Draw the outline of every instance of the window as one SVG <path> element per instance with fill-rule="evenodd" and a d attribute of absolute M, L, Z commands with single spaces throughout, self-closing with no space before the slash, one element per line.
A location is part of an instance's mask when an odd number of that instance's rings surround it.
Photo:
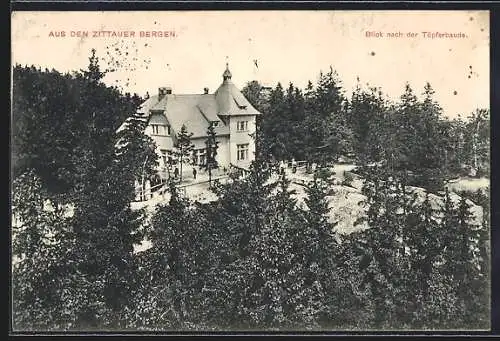
<path fill-rule="evenodd" d="M 213 127 L 218 127 L 219 125 L 219 121 L 212 121 L 211 124 Z"/>
<path fill-rule="evenodd" d="M 152 125 L 152 129 L 153 135 L 169 136 L 170 134 L 170 126 L 155 124 Z"/>
<path fill-rule="evenodd" d="M 160 126 L 158 125 L 152 125 L 152 130 L 154 135 L 159 135 L 160 133 Z"/>
<path fill-rule="evenodd" d="M 205 150 L 200 150 L 199 157 L 199 161 L 198 165 L 205 165 L 206 161 Z"/>
<path fill-rule="evenodd" d="M 247 131 L 248 129 L 248 121 L 238 121 L 237 124 L 237 131 Z"/>
<path fill-rule="evenodd" d="M 248 152 L 249 144 L 238 144 L 237 147 L 237 160 L 239 161 L 248 160 Z"/>

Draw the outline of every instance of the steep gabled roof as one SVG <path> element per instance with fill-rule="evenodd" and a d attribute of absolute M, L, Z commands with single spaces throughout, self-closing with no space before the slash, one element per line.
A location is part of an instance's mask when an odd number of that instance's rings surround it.
<path fill-rule="evenodd" d="M 160 101 L 158 96 L 151 96 L 141 107 L 140 112 L 148 113 L 162 112 L 166 117 L 174 132 L 180 132 L 182 125 L 185 125 L 189 133 L 193 133 L 193 138 L 202 137 L 206 136 L 208 127 L 211 121 L 220 121 L 219 127 L 216 128 L 217 135 L 225 135 L 229 134 L 229 127 L 225 127 L 217 115 L 214 95 L 191 94 L 167 94 Z"/>
<path fill-rule="evenodd" d="M 208 127 L 210 122 L 217 121 L 221 123 L 215 129 L 217 135 L 225 135 L 229 134 L 229 127 L 224 124 L 220 118 L 224 116 L 261 115 L 247 100 L 231 81 L 232 75 L 227 67 L 223 75 L 223 82 L 214 94 L 165 94 L 160 97 L 158 95 L 152 96 L 143 103 L 137 112 L 149 115 L 156 112 L 162 112 L 167 119 L 175 133 L 181 130 L 182 125 L 186 125 L 188 132 L 193 133 L 193 138 L 206 136 Z"/>

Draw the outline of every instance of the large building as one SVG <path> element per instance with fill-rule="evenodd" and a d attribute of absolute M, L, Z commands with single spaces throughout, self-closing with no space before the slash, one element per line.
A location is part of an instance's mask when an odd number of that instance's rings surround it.
<path fill-rule="evenodd" d="M 157 143 L 157 151 L 160 155 L 160 167 L 165 170 L 168 151 L 175 148 L 177 136 L 184 124 L 187 129 L 188 133 L 192 133 L 191 141 L 194 146 L 193 156 L 189 161 L 201 166 L 205 161 L 205 142 L 207 138 L 207 131 L 210 125 L 214 126 L 218 143 L 217 158 L 219 166 L 228 168 L 232 165 L 239 167 L 246 168 L 254 158 L 255 148 L 255 142 L 256 116 L 261 114 L 249 102 L 231 80 L 232 75 L 227 65 L 222 77 L 222 83 L 216 91 L 211 95 L 206 87 L 203 94 L 178 94 L 169 87 L 160 87 L 156 95 L 151 96 L 143 103 L 138 112 L 140 115 L 148 118 L 146 133 Z"/>

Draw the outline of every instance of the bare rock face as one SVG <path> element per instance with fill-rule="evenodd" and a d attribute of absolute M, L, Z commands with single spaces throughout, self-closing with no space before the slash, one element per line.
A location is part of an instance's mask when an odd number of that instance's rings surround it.
<path fill-rule="evenodd" d="M 362 203 L 366 199 L 365 195 L 361 194 L 360 190 L 347 186 L 334 186 L 334 195 L 328 197 L 329 201 L 330 215 L 328 220 L 332 223 L 336 223 L 335 230 L 341 234 L 349 234 L 353 232 L 369 228 L 366 222 L 357 224 L 357 220 L 366 216 L 366 209 Z"/>
<path fill-rule="evenodd" d="M 348 234 L 370 228 L 366 222 L 357 223 L 361 218 L 366 217 L 368 207 L 364 203 L 366 196 L 361 193 L 362 180 L 356 180 L 351 183 L 351 186 L 337 185 L 332 186 L 333 194 L 328 197 L 330 211 L 329 222 L 336 224 L 334 230 L 340 234 Z M 471 224 L 480 228 L 483 220 L 483 208 L 479 206 L 467 199 L 467 203 L 471 206 L 472 219 Z M 442 195 L 429 194 L 430 206 L 436 211 L 435 216 L 439 221 L 440 216 L 439 212 L 443 205 L 444 199 L 444 193 L 439 193 Z M 297 192 L 296 196 L 299 206 L 305 208 L 304 200 L 305 196 L 304 188 L 297 184 L 290 186 Z M 416 194 L 417 203 L 421 203 L 425 200 L 426 194 L 425 189 L 417 187 L 408 187 L 408 192 Z M 458 206 L 461 198 L 457 193 L 450 192 L 450 198 L 454 205 Z"/>
<path fill-rule="evenodd" d="M 356 221 L 360 218 L 366 215 L 366 208 L 361 204 L 367 198 L 361 192 L 361 190 L 350 186 L 335 185 L 331 188 L 333 189 L 333 194 L 327 197 L 329 204 L 330 211 L 329 222 L 336 224 L 335 229 L 339 234 L 347 234 L 368 228 L 368 224 L 364 223 L 357 225 Z M 306 205 L 304 201 L 306 195 L 304 187 L 296 183 L 291 183 L 290 188 L 296 191 L 295 197 L 297 200 L 297 205 L 303 209 L 307 209 Z"/>
<path fill-rule="evenodd" d="M 475 226 L 479 227 L 482 225 L 483 217 L 483 208 L 470 200 L 466 199 L 467 204 L 471 206 L 470 210 L 472 214 L 472 219 L 470 223 Z M 440 210 L 443 205 L 445 192 L 441 192 L 440 195 L 429 194 L 429 199 L 432 209 L 436 210 Z M 413 192 L 417 194 L 417 199 L 420 203 L 424 201 L 426 193 L 424 189 L 416 187 L 409 187 Z M 459 195 L 453 192 L 449 192 L 450 199 L 455 206 L 458 206 L 461 199 Z M 436 218 L 440 218 L 440 214 L 436 214 Z"/>
<path fill-rule="evenodd" d="M 449 181 L 445 186 L 451 191 L 457 192 L 457 193 L 462 191 L 475 192 L 479 190 L 485 192 L 489 191 L 490 184 L 490 180 L 484 177 L 482 178 L 462 178 Z"/>
<path fill-rule="evenodd" d="M 363 203 L 366 198 L 359 190 L 340 185 L 336 195 L 330 197 L 330 201 L 331 213 L 330 217 L 332 222 L 337 222 L 336 231 L 342 234 L 346 234 L 365 229 L 370 227 L 364 222 L 358 225 L 354 224 L 359 218 L 366 216 L 367 208 Z M 472 219 L 470 223 L 478 228 L 482 227 L 483 215 L 483 208 L 475 204 L 471 200 L 467 199 L 467 203 L 471 206 Z M 429 199 L 432 209 L 436 211 L 435 217 L 438 221 L 442 216 L 440 211 L 444 203 L 444 192 L 441 195 L 429 194 Z M 425 200 L 426 192 L 424 189 L 416 187 L 410 187 L 409 192 L 416 194 L 416 203 L 421 203 Z M 450 192 L 450 198 L 454 205 L 458 207 L 461 197 L 455 193 Z"/>
<path fill-rule="evenodd" d="M 348 186 L 343 180 L 344 172 L 350 172 L 350 167 L 340 172 L 336 172 L 336 180 L 332 188 L 332 195 L 327 196 L 330 210 L 329 220 L 334 225 L 334 230 L 340 234 L 345 235 L 355 232 L 364 230 L 370 228 L 366 222 L 360 222 L 361 218 L 366 217 L 368 207 L 364 202 L 366 198 L 361 191 L 364 180 L 355 174 L 351 173 L 351 179 Z M 312 180 L 311 174 L 301 174 L 297 173 L 294 176 L 290 185 L 290 190 L 294 190 L 298 206 L 307 209 L 304 200 L 306 195 L 304 186 Z M 197 200 L 203 203 L 218 200 L 214 193 L 202 189 L 190 189 L 183 193 L 187 195 L 193 200 Z M 168 193 L 161 197 L 157 196 L 146 202 L 132 204 L 133 208 L 147 207 L 150 214 L 154 212 L 156 204 L 168 202 Z M 471 223 L 479 228 L 481 227 L 483 219 L 483 209 L 468 199 L 467 202 L 471 207 L 472 219 Z M 439 221 L 440 216 L 439 212 L 443 205 L 444 199 L 444 192 L 436 194 L 429 194 L 430 206 L 436 211 L 435 216 Z M 417 202 L 421 203 L 425 200 L 426 192 L 423 188 L 415 187 L 408 187 L 408 192 L 416 195 Z M 454 205 L 458 205 L 462 197 L 450 190 L 450 197 Z M 146 249 L 150 247 L 150 243 L 146 242 L 142 245 L 138 245 L 138 250 Z M 341 172 L 342 178 L 338 176 Z"/>

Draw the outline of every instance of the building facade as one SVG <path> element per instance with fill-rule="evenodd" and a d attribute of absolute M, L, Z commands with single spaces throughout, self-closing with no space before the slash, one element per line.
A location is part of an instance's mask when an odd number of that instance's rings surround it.
<path fill-rule="evenodd" d="M 194 146 L 193 156 L 186 163 L 203 166 L 206 160 L 205 155 L 207 132 L 210 125 L 214 126 L 218 148 L 216 157 L 219 167 L 228 169 L 232 166 L 247 168 L 255 157 L 255 144 L 256 116 L 261 114 L 248 101 L 232 81 L 232 75 L 227 65 L 223 73 L 222 85 L 211 95 L 206 87 L 203 94 L 177 94 L 168 87 L 159 88 L 157 94 L 149 97 L 141 106 L 138 111 L 139 116 L 147 118 L 148 124 L 145 133 L 155 141 L 160 159 L 160 169 L 165 170 L 167 166 L 167 158 L 169 154 L 176 146 L 177 136 L 184 124 L 186 126 L 188 134 L 192 133 L 191 142 Z M 166 175 L 166 171 L 161 171 L 162 178 Z"/>

